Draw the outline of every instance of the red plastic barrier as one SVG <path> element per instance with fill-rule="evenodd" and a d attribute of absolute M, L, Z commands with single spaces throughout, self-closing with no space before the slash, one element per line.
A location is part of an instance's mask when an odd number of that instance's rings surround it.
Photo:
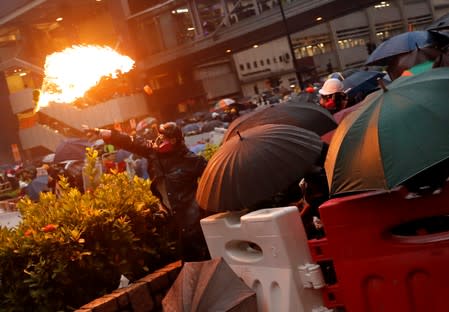
<path fill-rule="evenodd" d="M 431 195 L 414 199 L 404 199 L 405 190 L 401 189 L 390 192 L 373 192 L 329 200 L 319 208 L 326 235 L 325 239 L 308 241 L 314 261 L 332 260 L 336 274 L 337 283 L 325 289 L 323 293 L 324 299 L 328 307 L 342 306 L 348 312 L 448 311 L 449 275 L 449 185 L 440 195 Z"/>

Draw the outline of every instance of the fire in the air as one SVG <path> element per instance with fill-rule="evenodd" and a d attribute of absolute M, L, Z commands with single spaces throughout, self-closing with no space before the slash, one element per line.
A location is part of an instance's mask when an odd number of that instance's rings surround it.
<path fill-rule="evenodd" d="M 72 103 L 76 100 L 83 97 L 87 91 L 98 84 L 102 77 L 107 77 L 116 78 L 118 73 L 125 73 L 129 71 L 133 68 L 135 62 L 129 57 L 120 54 L 111 48 L 106 46 L 84 45 L 73 46 L 60 52 L 56 52 L 47 56 L 44 69 L 45 73 L 38 103 L 36 105 L 36 112 L 41 107 L 47 106 L 50 102 L 57 103 Z"/>

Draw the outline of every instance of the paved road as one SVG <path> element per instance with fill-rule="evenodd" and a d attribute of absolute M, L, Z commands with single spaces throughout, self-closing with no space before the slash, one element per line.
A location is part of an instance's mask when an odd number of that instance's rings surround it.
<path fill-rule="evenodd" d="M 20 217 L 20 213 L 17 211 L 13 211 L 11 212 L 0 212 L 0 226 L 5 226 L 10 228 L 13 227 L 17 226 L 21 219 Z"/>

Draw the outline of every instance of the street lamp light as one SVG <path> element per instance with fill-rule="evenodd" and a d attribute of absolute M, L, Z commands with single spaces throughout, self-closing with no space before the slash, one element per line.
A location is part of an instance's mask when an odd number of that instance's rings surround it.
<path fill-rule="evenodd" d="M 282 18 L 287 38 L 290 51 L 292 55 L 293 60 L 293 64 L 297 80 L 300 88 L 302 88 L 302 84 L 303 84 L 301 75 L 297 67 L 296 57 L 292 42 L 290 35 L 290 33 L 285 15 L 284 9 L 282 4 L 283 0 L 279 0 L 279 5 Z"/>

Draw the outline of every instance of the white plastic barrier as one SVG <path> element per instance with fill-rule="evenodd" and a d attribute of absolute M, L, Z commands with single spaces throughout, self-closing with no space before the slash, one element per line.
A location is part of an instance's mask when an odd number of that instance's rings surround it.
<path fill-rule="evenodd" d="M 212 258 L 222 257 L 245 283 L 257 292 L 258 311 L 292 311 L 299 312 L 328 311 L 323 306 L 322 297 L 319 288 L 324 286 L 321 272 L 312 262 L 303 225 L 297 207 L 283 207 L 255 211 L 248 214 L 232 212 L 220 213 L 201 220 L 202 229 Z"/>

